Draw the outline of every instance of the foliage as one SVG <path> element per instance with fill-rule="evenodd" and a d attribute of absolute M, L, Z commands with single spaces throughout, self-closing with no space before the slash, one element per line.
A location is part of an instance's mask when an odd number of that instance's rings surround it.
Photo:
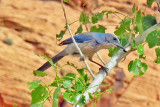
<path fill-rule="evenodd" d="M 9 39 L 7 38 L 3 40 L 3 42 L 9 45 L 12 45 L 13 43 L 12 39 Z"/>
<path fill-rule="evenodd" d="M 155 52 L 156 50 L 156 55 L 157 57 L 154 61 L 155 63 L 160 64 L 160 48 L 156 48 Z"/>
<path fill-rule="evenodd" d="M 87 88 L 88 87 L 90 78 L 88 76 L 85 72 L 85 68 L 79 69 L 72 64 L 68 62 L 67 63 L 66 65 L 69 65 L 75 68 L 79 74 L 80 75 L 77 75 L 73 73 L 69 73 L 64 76 L 61 78 L 59 77 L 57 73 L 59 72 L 60 68 L 59 68 L 54 64 L 53 64 L 52 60 L 49 59 L 49 61 L 52 66 L 56 72 L 56 78 L 48 85 L 44 84 L 44 86 L 41 82 L 41 80 L 33 81 L 34 82 L 29 82 L 28 85 L 30 85 L 30 89 L 32 90 L 32 101 L 31 105 L 34 107 L 35 106 L 43 106 L 44 102 L 47 100 L 52 99 L 53 101 L 53 105 L 54 107 L 58 107 L 59 95 L 61 94 L 65 100 L 71 103 L 71 104 L 75 104 L 75 103 L 80 105 L 84 105 L 85 103 L 85 99 L 83 95 L 82 94 Z M 36 76 L 47 76 L 47 74 L 43 75 L 43 72 L 39 71 L 34 71 L 35 74 L 36 72 Z M 77 97 L 80 97 L 80 99 L 77 103 Z M 54 93 L 50 90 L 55 89 Z M 63 92 L 61 91 L 62 89 L 63 91 Z"/>
<path fill-rule="evenodd" d="M 135 40 L 133 39 L 138 35 L 142 35 L 144 31 L 145 31 L 157 23 L 156 19 L 154 16 L 150 15 L 145 15 L 143 11 L 137 9 L 135 4 L 134 4 L 131 11 L 131 16 L 126 16 L 119 12 L 106 10 L 95 14 L 89 15 L 84 12 L 85 11 L 81 12 L 79 20 L 80 24 L 75 33 L 75 34 L 79 34 L 83 32 L 83 28 L 86 27 L 86 29 L 88 29 L 87 25 L 92 23 L 92 25 L 88 31 L 93 32 L 100 32 L 104 33 L 107 28 L 105 26 L 98 24 L 103 18 L 104 20 L 107 18 L 112 14 L 115 15 L 119 17 L 118 15 L 124 16 L 122 20 L 116 28 L 115 32 L 114 32 L 118 37 L 122 45 L 125 46 L 126 44 L 130 44 L 131 45 L 133 50 L 137 50 L 138 55 L 136 59 L 132 60 L 128 65 L 128 71 L 132 73 L 136 76 L 137 75 L 141 76 L 144 75 L 148 68 L 147 64 L 143 61 L 147 56 L 145 56 L 145 52 L 144 43 L 143 44 L 139 44 L 137 45 Z M 57 66 L 58 65 L 53 63 L 51 59 L 48 59 L 50 63 L 56 72 L 56 76 L 53 81 L 49 84 L 48 85 L 41 82 L 41 80 L 36 80 L 32 82 L 29 82 L 28 85 L 30 85 L 30 90 L 32 90 L 32 101 L 31 106 L 34 107 L 43 107 L 44 104 L 46 100 L 53 101 L 53 107 L 58 107 L 59 97 L 61 95 L 68 102 L 74 105 L 79 104 L 77 105 L 83 106 L 86 104 L 85 97 L 83 94 L 87 89 L 90 83 L 90 78 L 85 71 L 87 70 L 84 68 L 78 69 L 73 63 L 67 62 L 63 67 L 67 65 L 71 66 L 77 70 L 78 74 L 73 73 L 69 73 L 62 77 L 58 76 L 59 73 L 61 69 Z M 160 48 L 157 46 L 160 46 L 160 30 L 155 30 L 148 34 L 147 38 L 146 39 L 146 43 L 148 43 L 149 48 L 157 47 L 155 50 L 156 55 L 156 59 L 154 61 L 155 63 L 160 64 Z M 110 88 L 103 92 L 100 92 L 100 88 L 94 95 L 94 96 L 90 93 L 88 93 L 91 100 L 95 99 L 95 103 L 101 96 L 101 95 L 106 93 L 107 92 L 111 93 L 113 89 L 114 88 Z M 67 30 L 67 29 L 66 25 L 63 30 L 58 34 L 56 36 L 58 41 L 60 41 L 63 37 Z M 114 48 L 108 48 L 109 52 L 108 56 L 112 57 L 119 49 L 120 48 L 116 47 Z M 38 71 L 34 71 L 35 76 L 43 77 L 48 75 L 46 73 Z M 155 0 L 147 0 L 147 3 L 150 8 L 152 4 Z M 71 2 L 68 0 L 64 0 L 64 2 L 69 3 Z M 76 22 L 76 21 L 70 24 L 71 25 Z M 47 59 L 44 55 L 43 58 Z M 80 100 L 77 101 L 78 97 Z"/>
<path fill-rule="evenodd" d="M 147 4 L 150 8 L 152 4 L 152 3 L 156 1 L 154 0 L 147 0 Z"/>

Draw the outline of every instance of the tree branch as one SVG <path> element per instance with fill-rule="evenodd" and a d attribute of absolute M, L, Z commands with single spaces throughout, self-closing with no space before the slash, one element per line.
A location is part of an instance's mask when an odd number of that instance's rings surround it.
<path fill-rule="evenodd" d="M 123 52 L 121 48 L 108 62 L 105 66 L 107 69 L 108 67 L 108 71 L 106 71 L 102 69 L 100 69 L 100 72 L 96 75 L 96 79 L 93 80 L 91 84 L 90 84 L 88 88 L 84 93 L 83 95 L 85 96 L 85 100 L 88 101 L 89 99 L 89 94 L 87 93 L 91 93 L 92 94 L 96 92 L 99 87 L 99 86 L 105 78 L 106 77 L 108 73 L 110 73 L 113 68 L 125 57 L 134 50 L 131 49 L 131 45 L 127 44 L 126 47 L 126 51 L 128 52 Z M 145 31 L 144 30 L 143 34 L 138 36 L 134 39 L 136 43 L 136 45 L 138 45 L 144 42 L 145 42 L 147 35 L 151 32 L 155 30 L 160 29 L 160 23 L 159 23 L 157 24 L 156 24 Z M 80 107 L 80 105 L 79 105 L 75 105 L 73 106 Z M 77 98 L 77 102 L 79 99 L 80 98 Z"/>

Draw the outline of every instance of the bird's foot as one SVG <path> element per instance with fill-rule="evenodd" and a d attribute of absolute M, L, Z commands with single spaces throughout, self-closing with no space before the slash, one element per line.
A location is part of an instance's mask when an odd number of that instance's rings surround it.
<path fill-rule="evenodd" d="M 80 61 L 84 61 L 84 57 L 83 59 L 81 56 Z"/>
<path fill-rule="evenodd" d="M 99 69 L 105 71 L 108 76 L 108 74 L 109 68 L 103 66 Z"/>
<path fill-rule="evenodd" d="M 85 56 L 81 57 L 80 56 L 80 61 L 84 61 L 85 60 Z"/>
<path fill-rule="evenodd" d="M 118 64 L 115 66 L 121 69 L 124 69 L 119 65 Z"/>

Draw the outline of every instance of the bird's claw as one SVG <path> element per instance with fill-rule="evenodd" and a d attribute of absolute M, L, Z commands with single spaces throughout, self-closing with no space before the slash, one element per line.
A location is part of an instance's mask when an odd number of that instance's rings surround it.
<path fill-rule="evenodd" d="M 103 66 L 99 69 L 105 71 L 108 76 L 108 74 L 109 68 Z"/>
<path fill-rule="evenodd" d="M 124 69 L 118 64 L 115 66 L 121 69 Z"/>
<path fill-rule="evenodd" d="M 84 61 L 84 58 L 82 57 L 81 56 L 80 61 Z"/>
<path fill-rule="evenodd" d="M 80 61 L 84 61 L 85 60 L 85 56 L 81 57 L 80 56 Z"/>

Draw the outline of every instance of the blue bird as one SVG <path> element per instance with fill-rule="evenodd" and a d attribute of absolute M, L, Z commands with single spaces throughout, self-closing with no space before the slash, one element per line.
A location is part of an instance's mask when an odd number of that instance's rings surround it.
<path fill-rule="evenodd" d="M 125 48 L 121 45 L 119 39 L 113 34 L 109 33 L 105 33 L 89 32 L 85 32 L 87 33 L 82 33 L 74 36 L 74 38 L 82 52 L 85 56 L 89 58 L 89 60 L 101 66 L 100 64 L 92 60 L 93 55 L 97 52 L 102 49 L 107 49 L 112 47 L 116 47 L 116 46 L 124 50 L 125 52 Z M 67 39 L 63 41 L 59 44 L 60 46 L 63 45 L 68 45 L 65 49 L 53 57 L 52 58 L 53 63 L 55 63 L 61 59 L 65 56 L 69 55 L 76 56 L 80 56 L 80 55 L 72 40 L 71 36 L 70 38 Z M 46 63 L 41 66 L 38 70 L 39 71 L 44 71 L 50 67 L 51 67 L 50 63 L 47 61 Z"/>

